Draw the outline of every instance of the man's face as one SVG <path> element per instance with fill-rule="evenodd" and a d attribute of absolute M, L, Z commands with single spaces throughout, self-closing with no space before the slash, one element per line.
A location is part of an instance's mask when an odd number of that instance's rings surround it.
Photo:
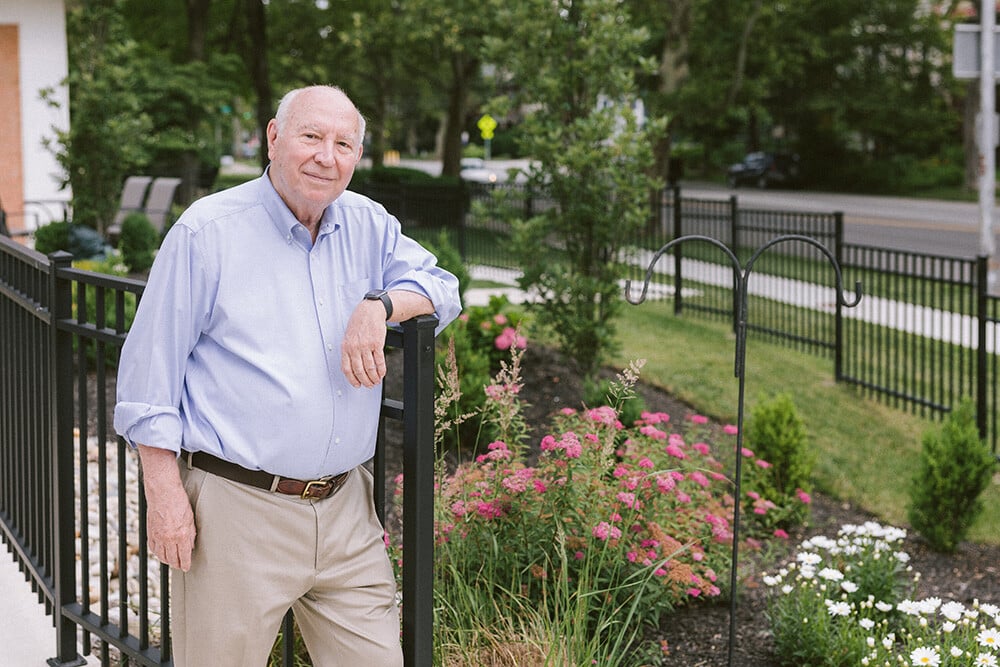
<path fill-rule="evenodd" d="M 275 188 L 295 215 L 303 222 L 315 222 L 329 204 L 342 194 L 347 187 L 361 156 L 358 112 L 346 96 L 334 90 L 312 89 L 301 92 L 292 101 L 282 127 L 273 119 L 267 127 L 268 153 L 271 163 L 269 173 Z"/>

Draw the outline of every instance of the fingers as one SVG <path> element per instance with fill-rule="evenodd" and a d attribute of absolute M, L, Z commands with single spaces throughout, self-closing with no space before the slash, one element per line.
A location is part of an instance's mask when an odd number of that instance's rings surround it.
<path fill-rule="evenodd" d="M 379 348 L 366 351 L 352 351 L 345 348 L 342 355 L 342 369 L 350 384 L 355 387 L 362 387 L 371 388 L 379 384 L 386 375 L 386 364 L 383 350 Z"/>
<path fill-rule="evenodd" d="M 148 542 L 149 553 L 162 563 L 172 568 L 180 569 L 185 572 L 189 571 L 191 566 L 191 559 L 193 551 L 193 545 L 185 542 L 153 542 L 152 540 Z"/>
<path fill-rule="evenodd" d="M 384 320 L 384 309 L 379 302 L 363 301 L 355 310 L 348 322 L 345 332 L 342 348 L 341 368 L 348 382 L 355 387 L 371 388 L 379 384 L 386 374 L 386 364 L 384 354 L 386 327 Z"/>

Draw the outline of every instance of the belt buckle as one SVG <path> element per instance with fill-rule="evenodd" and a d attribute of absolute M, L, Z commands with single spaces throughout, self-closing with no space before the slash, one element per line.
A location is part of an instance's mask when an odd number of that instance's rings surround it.
<path fill-rule="evenodd" d="M 322 493 L 326 490 L 329 494 L 329 488 L 332 484 L 332 479 L 328 478 L 327 479 L 313 480 L 307 481 L 305 486 L 300 496 L 303 499 L 322 498 L 326 496 Z"/>

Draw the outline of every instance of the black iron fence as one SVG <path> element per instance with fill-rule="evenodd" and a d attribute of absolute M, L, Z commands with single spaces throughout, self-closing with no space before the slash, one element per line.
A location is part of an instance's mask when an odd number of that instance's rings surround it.
<path fill-rule="evenodd" d="M 144 507 L 137 456 L 112 431 L 110 417 L 114 402 L 114 379 L 119 350 L 144 286 L 142 282 L 73 269 L 68 254 L 42 255 L 0 235 L 0 453 L 0 535 L 53 620 L 57 634 L 51 665 L 81 665 L 80 653 L 97 655 L 103 664 L 170 665 L 168 590 L 169 569 L 151 560 L 146 550 Z M 434 341 L 435 317 L 420 317 L 403 324 L 402 331 L 390 331 L 387 345 L 403 350 L 402 396 L 384 396 L 376 457 L 376 506 L 386 518 L 386 429 L 401 429 L 405 493 L 403 509 L 402 636 L 406 665 L 430 666 L 432 658 L 433 583 Z M 294 642 L 285 640 L 277 662 L 292 666 Z M 292 637 L 291 615 L 286 618 L 283 637 Z"/>
<path fill-rule="evenodd" d="M 785 243 L 760 257 L 747 288 L 750 300 L 748 334 L 833 359 L 835 379 L 857 386 L 863 393 L 930 418 L 942 417 L 964 396 L 976 401 L 980 431 L 996 452 L 1000 434 L 997 412 L 999 297 L 989 292 L 986 280 L 986 259 L 937 256 L 844 243 L 842 214 L 766 210 L 741 207 L 736 196 L 714 199 L 682 197 L 679 188 L 660 192 L 646 228 L 625 241 L 621 257 L 624 278 L 642 281 L 652 255 L 667 242 L 685 235 L 702 235 L 721 241 L 744 262 L 766 241 L 782 234 L 806 235 L 827 247 L 842 268 L 847 286 L 860 279 L 865 295 L 859 307 L 842 312 L 836 305 L 833 270 L 817 249 L 806 243 Z M 522 183 L 466 184 L 469 206 L 461 225 L 424 225 L 410 233 L 428 240 L 444 229 L 467 263 L 515 270 L 521 262 L 511 248 L 512 220 L 526 217 L 556 204 Z M 648 297 L 672 300 L 675 312 L 720 319 L 734 318 L 732 265 L 714 245 L 692 243 L 678 246 L 656 266 Z"/>

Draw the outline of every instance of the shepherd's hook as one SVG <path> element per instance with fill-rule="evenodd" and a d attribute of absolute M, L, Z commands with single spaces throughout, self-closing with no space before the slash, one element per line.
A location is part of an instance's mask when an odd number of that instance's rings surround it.
<path fill-rule="evenodd" d="M 862 296 L 861 282 L 856 280 L 854 299 L 849 303 L 844 297 L 841 269 L 836 259 L 827 248 L 814 239 L 803 235 L 788 234 L 776 237 L 757 249 L 748 261 L 745 267 L 741 267 L 739 260 L 729 248 L 717 239 L 701 235 L 688 235 L 676 238 L 661 247 L 655 254 L 649 264 L 640 296 L 636 300 L 631 297 L 631 280 L 626 281 L 625 290 L 626 301 L 634 305 L 641 304 L 645 300 L 655 264 L 671 248 L 687 241 L 705 241 L 718 247 L 729 259 L 733 268 L 733 283 L 736 290 L 736 300 L 735 305 L 737 321 L 734 373 L 738 380 L 738 408 L 737 439 L 735 455 L 735 489 L 734 493 L 732 559 L 730 577 L 730 610 L 728 656 L 728 666 L 733 667 L 736 629 L 738 556 L 739 550 L 741 483 L 745 389 L 745 363 L 747 319 L 747 284 L 755 262 L 768 249 L 780 243 L 792 241 L 805 242 L 820 250 L 830 262 L 835 272 L 837 300 L 838 305 L 851 308 L 858 305 Z"/>

